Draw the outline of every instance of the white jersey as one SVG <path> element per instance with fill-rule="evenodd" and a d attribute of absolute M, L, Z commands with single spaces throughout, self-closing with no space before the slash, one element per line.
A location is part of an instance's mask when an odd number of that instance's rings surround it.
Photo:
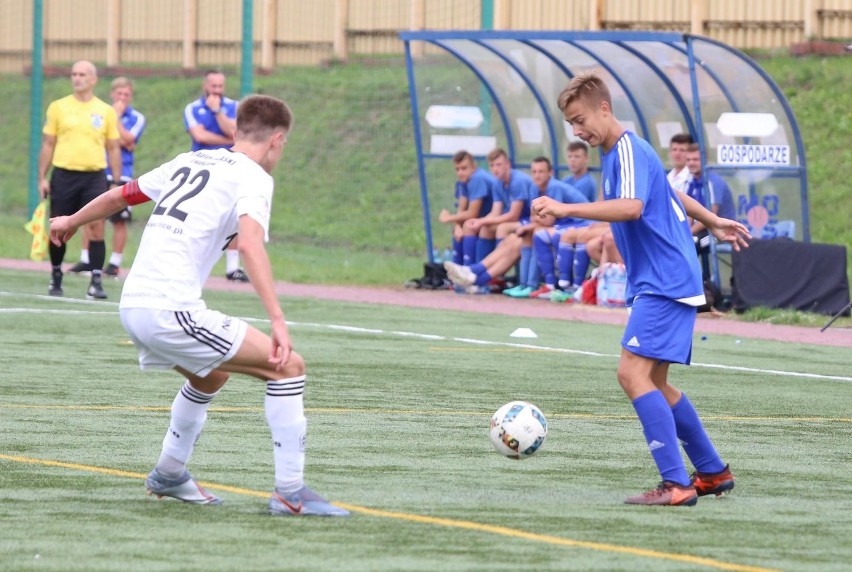
<path fill-rule="evenodd" d="M 138 178 L 140 190 L 157 203 L 146 225 L 136 257 L 124 284 L 120 304 L 120 308 L 151 308 L 175 311 L 187 311 L 206 308 L 201 298 L 202 290 L 214 266 L 238 231 L 238 218 L 243 215 L 249 216 L 262 226 L 267 241 L 273 185 L 273 179 L 262 167 L 245 155 L 224 149 L 185 153 Z"/>
<path fill-rule="evenodd" d="M 686 193 L 688 182 L 691 175 L 687 167 L 685 165 L 678 173 L 674 168 L 667 173 L 667 178 L 672 188 L 676 191 Z"/>

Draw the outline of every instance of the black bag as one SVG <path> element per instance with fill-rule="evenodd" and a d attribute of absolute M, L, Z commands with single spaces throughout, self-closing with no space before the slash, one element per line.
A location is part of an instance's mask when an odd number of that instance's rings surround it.
<path fill-rule="evenodd" d="M 447 289 L 451 286 L 446 271 L 442 264 L 438 263 L 430 263 L 424 263 L 424 274 L 422 278 L 417 278 L 410 280 L 406 283 L 406 287 L 428 289 L 434 290 L 439 289 Z"/>
<path fill-rule="evenodd" d="M 703 305 L 698 307 L 697 310 L 699 313 L 704 312 L 708 312 L 714 308 L 723 311 L 727 311 L 726 303 L 723 299 L 723 295 L 719 287 L 711 280 L 706 280 L 703 282 L 704 292 L 706 303 Z"/>

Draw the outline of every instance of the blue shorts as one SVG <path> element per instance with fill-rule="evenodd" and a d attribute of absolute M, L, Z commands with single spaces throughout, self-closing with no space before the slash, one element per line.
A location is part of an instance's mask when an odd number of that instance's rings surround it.
<path fill-rule="evenodd" d="M 649 295 L 642 295 L 634 298 L 627 325 L 621 343 L 623 348 L 632 353 L 664 362 L 689 364 L 691 359 L 692 340 L 697 312 L 696 308 L 667 298 Z"/>

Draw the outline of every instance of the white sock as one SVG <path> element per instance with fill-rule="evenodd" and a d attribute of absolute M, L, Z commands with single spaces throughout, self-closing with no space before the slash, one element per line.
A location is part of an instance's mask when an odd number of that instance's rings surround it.
<path fill-rule="evenodd" d="M 226 273 L 231 273 L 239 269 L 239 252 L 236 250 L 226 250 Z"/>
<path fill-rule="evenodd" d="M 267 382 L 267 390 L 265 398 L 265 413 L 272 434 L 276 489 L 284 493 L 295 492 L 303 486 L 305 455 L 305 445 L 307 420 L 304 415 L 303 396 L 305 375 L 297 377 Z"/>
<path fill-rule="evenodd" d="M 88 249 L 81 249 L 80 258 L 80 262 L 85 264 L 89 264 L 90 262 Z"/>
<path fill-rule="evenodd" d="M 571 281 L 567 280 L 560 279 L 558 282 L 559 287 L 563 289 L 564 289 L 572 285 Z"/>
<path fill-rule="evenodd" d="M 116 252 L 112 252 L 110 256 L 109 263 L 117 267 L 120 267 L 123 259 L 123 253 Z"/>
<path fill-rule="evenodd" d="M 170 424 L 163 441 L 163 448 L 157 464 L 157 470 L 167 478 L 176 478 L 183 474 L 205 422 L 209 405 L 216 393 L 208 394 L 193 388 L 188 379 L 176 396 L 172 404 Z"/>

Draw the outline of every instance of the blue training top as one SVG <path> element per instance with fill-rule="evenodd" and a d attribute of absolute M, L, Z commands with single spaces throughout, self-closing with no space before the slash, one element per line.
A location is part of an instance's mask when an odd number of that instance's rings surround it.
<path fill-rule="evenodd" d="M 125 129 L 133 134 L 137 143 L 141 137 L 146 125 L 145 117 L 141 113 L 129 106 L 128 106 L 122 115 L 119 119 Z M 122 145 L 120 148 L 122 160 L 122 172 L 119 180 L 128 181 L 133 179 L 134 159 L 134 151 L 124 148 Z M 111 169 L 107 159 L 107 165 L 106 174 L 109 180 L 113 180 Z"/>
<path fill-rule="evenodd" d="M 203 126 L 206 130 L 218 135 L 224 135 L 219 126 L 214 113 L 206 106 L 205 95 L 190 103 L 185 107 L 184 114 L 184 118 L 185 128 L 187 131 L 192 127 L 199 124 Z M 228 118 L 235 119 L 238 101 L 222 96 L 222 111 Z M 222 148 L 229 148 L 232 144 L 220 144 L 216 145 L 200 144 L 192 138 L 192 144 L 191 151 L 219 149 Z"/>
<path fill-rule="evenodd" d="M 598 197 L 598 185 L 591 173 L 587 172 L 578 178 L 573 175 L 563 178 L 562 181 L 574 187 L 582 193 L 587 198 L 588 202 L 595 202 Z"/>
<path fill-rule="evenodd" d="M 584 203 L 588 202 L 585 196 L 574 187 L 552 177 L 548 182 L 546 189 L 542 192 L 534 183 L 529 186 L 529 200 L 530 202 L 542 195 L 548 196 L 561 203 Z M 563 217 L 555 221 L 555 226 L 565 226 L 574 225 L 580 223 L 585 223 L 585 219 L 570 217 Z"/>
<path fill-rule="evenodd" d="M 520 218 L 525 219 L 529 219 L 531 214 L 530 199 L 530 188 L 533 184 L 532 179 L 529 175 L 521 171 L 511 168 L 509 184 L 503 185 L 504 207 L 504 212 L 508 212 L 512 203 L 519 201 L 523 201 L 523 206 L 520 214 Z"/>
<path fill-rule="evenodd" d="M 709 201 L 705 201 L 702 183 L 702 179 L 690 178 L 686 194 L 708 208 L 715 204 L 719 205 L 718 216 L 723 218 L 736 219 L 736 210 L 730 188 L 724 179 L 716 173 L 707 172 L 707 183 L 709 191 Z"/>
<path fill-rule="evenodd" d="M 704 303 L 702 277 L 685 209 L 668 182 L 662 163 L 651 145 L 634 133 L 626 130 L 602 160 L 602 181 L 605 201 L 618 198 L 639 199 L 644 203 L 640 219 L 611 223 L 611 229 L 618 249 L 624 260 L 627 271 L 627 286 L 626 299 L 629 306 L 635 297 L 644 294 L 661 296 L 696 306 Z"/>
<path fill-rule="evenodd" d="M 479 212 L 474 217 L 482 217 L 490 213 L 495 201 L 503 201 L 504 206 L 506 204 L 503 198 L 502 182 L 491 174 L 480 168 L 476 168 L 467 182 L 456 181 L 455 190 L 455 205 L 457 209 L 460 197 L 466 197 L 470 203 L 476 200 L 482 200 Z"/>

